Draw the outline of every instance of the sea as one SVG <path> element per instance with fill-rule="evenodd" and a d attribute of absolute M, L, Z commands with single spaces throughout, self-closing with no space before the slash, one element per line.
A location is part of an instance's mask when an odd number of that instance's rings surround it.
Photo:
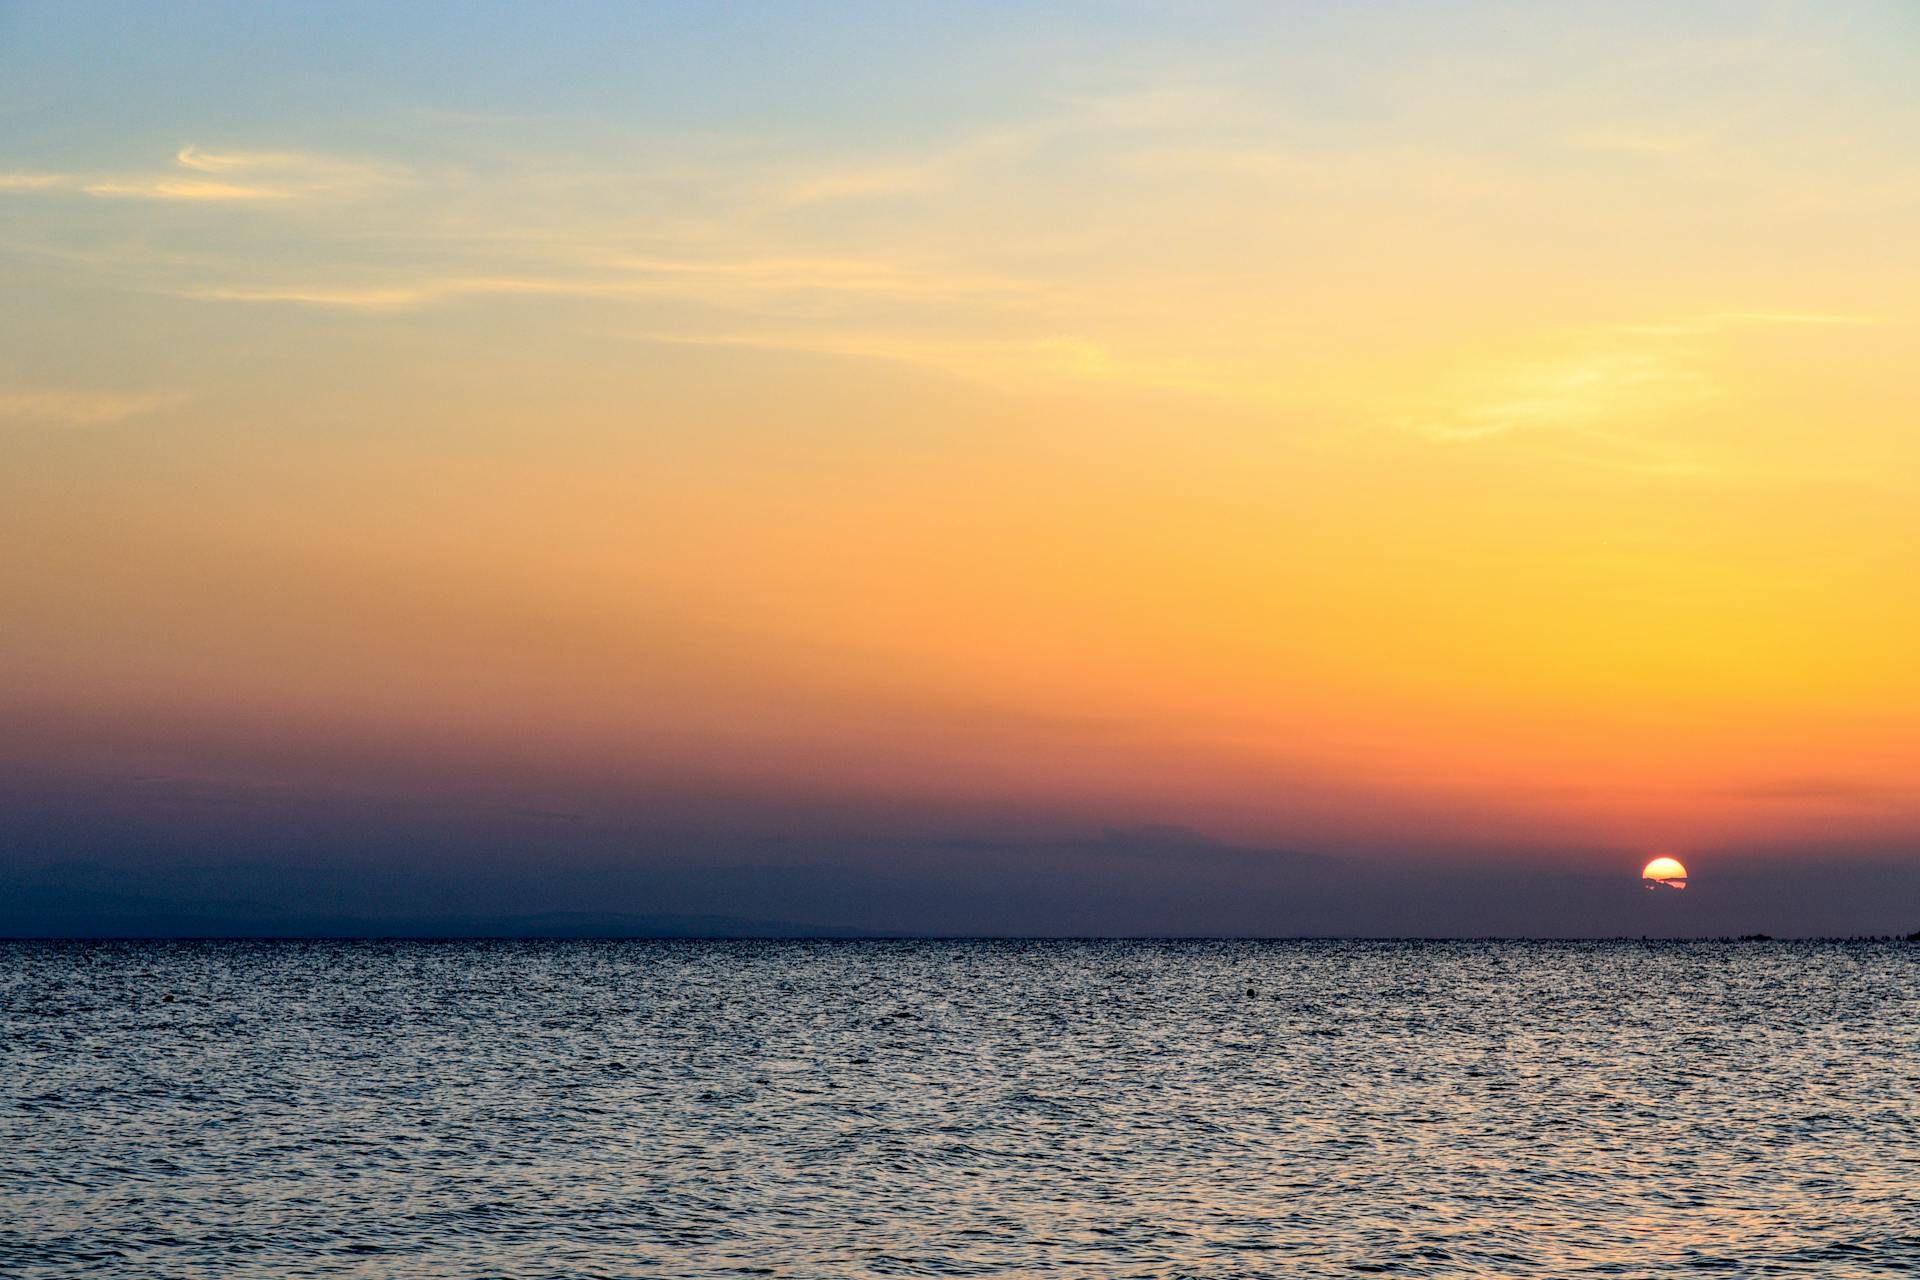
<path fill-rule="evenodd" d="M 11 1277 L 786 1277 L 1891 1276 L 1920 1273 L 1920 945 L 1888 942 L 540 941 L 0 943 L 0 1275 Z"/>

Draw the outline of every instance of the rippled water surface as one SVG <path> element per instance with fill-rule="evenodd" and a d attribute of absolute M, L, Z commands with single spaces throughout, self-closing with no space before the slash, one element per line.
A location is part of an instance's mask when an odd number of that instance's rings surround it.
<path fill-rule="evenodd" d="M 375 942 L 0 944 L 0 1273 L 29 1276 L 1125 1276 L 1802 1274 L 1844 1278 L 1920 1271 L 1920 947 L 1891 944 L 1668 944 Z"/>

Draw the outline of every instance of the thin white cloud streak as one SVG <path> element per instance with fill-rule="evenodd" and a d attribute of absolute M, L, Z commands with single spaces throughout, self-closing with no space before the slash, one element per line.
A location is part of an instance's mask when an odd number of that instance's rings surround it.
<path fill-rule="evenodd" d="M 1571 465 L 1674 481 L 1710 478 L 1716 470 L 1660 434 L 1676 417 L 1734 393 L 1716 372 L 1711 349 L 1694 341 L 1741 330 L 1772 327 L 1862 327 L 1886 322 L 1873 316 L 1775 311 L 1727 311 L 1667 322 L 1617 326 L 1591 333 L 1589 345 L 1559 358 L 1498 364 L 1442 385 L 1411 410 L 1404 402 L 1388 421 L 1440 445 L 1472 445 L 1503 440 L 1521 441 L 1533 455 Z"/>
<path fill-rule="evenodd" d="M 296 288 L 210 288 L 192 291 L 183 296 L 202 300 L 250 303 L 277 303 L 373 311 L 387 311 L 419 306 L 432 300 L 433 294 L 421 290 L 400 288 L 334 289 Z"/>
<path fill-rule="evenodd" d="M 248 202 L 289 200 L 294 193 L 282 189 L 221 182 L 186 179 L 158 178 L 149 180 L 113 180 L 87 184 L 82 189 L 86 195 L 102 198 L 206 202 Z"/>
<path fill-rule="evenodd" d="M 323 196 L 357 193 L 398 179 L 401 172 L 389 166 L 377 166 L 291 152 L 210 152 L 188 145 L 175 154 L 175 164 L 184 172 L 93 174 L 54 173 L 0 173 L 0 191 L 29 192 L 79 192 L 89 197 L 114 200 L 256 204 L 295 201 Z M 265 173 L 268 181 L 241 181 L 236 178 Z"/>
<path fill-rule="evenodd" d="M 1449 198 L 1528 197 L 1545 179 L 1474 151 L 1410 150 L 1390 138 L 1337 153 L 1295 148 L 1269 131 L 1249 136 L 1247 105 L 1215 94 L 1172 91 L 1066 104 L 1051 116 L 961 136 L 946 147 L 841 165 L 828 155 L 797 165 L 749 146 L 681 180 L 610 170 L 498 186 L 471 173 L 423 192 L 429 204 L 392 200 L 330 231 L 328 245 L 386 239 L 432 246 L 409 270 L 333 264 L 321 253 L 281 261 L 268 276 L 231 264 L 155 282 L 164 292 L 216 302 L 301 306 L 379 315 L 490 298 L 633 300 L 649 340 L 790 350 L 908 362 L 989 381 L 1038 378 L 1091 379 L 1279 405 L 1308 394 L 1205 325 L 1141 323 L 1098 303 L 1116 279 L 1161 262 L 1156 200 L 1208 187 L 1217 198 L 1244 200 L 1243 182 L 1369 200 L 1409 189 Z M 1719 312 L 1586 333 L 1574 351 L 1526 364 L 1484 365 L 1386 413 L 1358 393 L 1331 393 L 1358 420 L 1390 419 L 1435 441 L 1475 441 L 1526 431 L 1588 432 L 1632 414 L 1650 418 L 1719 392 L 1712 366 L 1680 340 L 1750 325 L 1876 324 L 1871 317 L 1757 310 Z M 1090 277 L 1077 256 L 1006 255 L 951 224 L 956 200 L 1017 201 L 1038 159 L 1060 157 L 1094 182 L 1119 179 L 1143 210 L 1132 224 L 1120 199 L 1102 231 L 1141 252 L 1113 255 L 1113 273 Z M 187 147 L 173 156 L 176 171 L 158 178 L 15 175 L 46 187 L 88 181 L 88 194 L 135 199 L 273 204 L 375 183 L 404 172 L 290 151 Z M 922 195 L 949 226 L 914 222 L 921 210 L 888 210 L 859 237 L 819 228 L 841 220 L 837 207 L 816 218 L 806 206 Z M 1565 122 L 1538 141 L 1670 154 L 1706 144 L 1708 135 L 1571 134 Z M 690 302 L 719 311 L 688 322 L 701 331 L 675 335 L 646 300 Z M 1060 240 L 1074 213 L 1071 191 L 1030 221 Z M 452 233 L 508 247 L 494 252 L 448 251 Z M 690 255 L 619 253 L 612 246 L 677 243 Z M 1031 280 L 992 273 L 991 266 L 1040 261 Z M 1193 299 L 1175 292 L 1169 313 Z"/>
<path fill-rule="evenodd" d="M 1859 328 L 1886 323 L 1878 317 L 1837 313 L 1750 310 L 1715 312 L 1668 321 L 1621 325 L 1590 333 L 1579 349 L 1558 358 L 1513 362 L 1486 367 L 1435 392 L 1425 407 L 1398 417 L 1398 423 L 1436 441 L 1469 442 L 1525 431 L 1594 432 L 1608 423 L 1633 419 L 1647 421 L 1720 396 L 1726 391 L 1712 374 L 1709 350 L 1691 340 L 1758 328 Z"/>
<path fill-rule="evenodd" d="M 208 152 L 190 145 L 180 149 L 176 154 L 176 163 L 183 167 L 201 172 L 220 173 L 262 168 L 311 168 L 326 165 L 312 157 L 290 152 Z"/>
<path fill-rule="evenodd" d="M 42 191 L 56 189 L 74 184 L 74 178 L 69 174 L 12 172 L 0 174 L 0 191 Z"/>
<path fill-rule="evenodd" d="M 1707 378 L 1667 352 L 1599 349 L 1562 358 L 1511 365 L 1472 379 L 1452 393 L 1443 393 L 1432 410 L 1401 420 L 1435 441 L 1478 441 L 1519 431 L 1588 429 L 1634 411 L 1643 412 L 1712 394 Z"/>
<path fill-rule="evenodd" d="M 1134 94 L 1084 98 L 1067 103 L 1065 109 L 1047 118 L 976 132 L 945 145 L 906 156 L 879 158 L 865 164 L 833 166 L 790 176 L 775 194 L 776 202 L 789 207 L 937 194 L 952 190 L 986 170 L 1024 161 L 1055 141 L 1105 133 L 1119 134 L 1217 117 L 1225 97 L 1219 91 L 1171 86 Z"/>
<path fill-rule="evenodd" d="M 819 290 L 842 290 L 851 292 L 908 294 L 1025 292 L 1034 286 L 1028 281 L 993 276 L 945 275 L 872 260 L 794 257 L 729 260 L 685 260 L 625 257 L 612 259 L 609 265 L 634 273 L 720 282 L 737 282 L 755 288 Z"/>
<path fill-rule="evenodd" d="M 882 299 L 937 299 L 962 295 L 1017 295 L 1031 291 L 1031 283 L 1008 278 L 940 274 L 875 261 L 798 258 L 745 259 L 730 261 L 614 258 L 612 272 L 594 276 L 485 275 L 457 276 L 403 284 L 343 288 L 316 286 L 220 286 L 191 290 L 186 296 L 215 301 L 289 303 L 379 311 L 423 305 L 465 297 L 520 296 L 593 299 L 670 298 L 740 304 L 777 295 L 821 294 Z"/>

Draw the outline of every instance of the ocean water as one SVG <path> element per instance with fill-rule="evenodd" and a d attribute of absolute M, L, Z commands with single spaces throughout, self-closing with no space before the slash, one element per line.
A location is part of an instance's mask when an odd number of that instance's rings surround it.
<path fill-rule="evenodd" d="M 557 942 L 0 944 L 0 1275 L 41 1277 L 1052 1276 L 1056 1277 L 1902 1275 L 1920 1271 L 1920 946 L 1893 944 L 974 942 Z"/>

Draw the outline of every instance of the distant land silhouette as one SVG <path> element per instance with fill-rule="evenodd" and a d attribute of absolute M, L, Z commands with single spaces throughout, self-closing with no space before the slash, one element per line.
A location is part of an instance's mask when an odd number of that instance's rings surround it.
<path fill-rule="evenodd" d="M 1646 894 L 1632 856 L 1342 857 L 1289 848 L 1235 845 L 1175 827 L 1108 828 L 1077 836 L 987 838 L 922 834 L 854 839 L 819 836 L 706 843 L 642 832 L 621 833 L 623 849 L 593 857 L 547 849 L 430 856 L 397 846 L 345 856 L 288 847 L 286 861 L 268 861 L 285 829 L 263 830 L 248 862 L 215 860 L 150 836 L 137 851 L 0 867 L 0 937 L 1642 937 L 1900 937 L 1915 929 L 1909 906 L 1920 898 L 1920 868 L 1901 858 L 1848 856 L 1846 851 L 1797 857 L 1731 850 L 1701 856 L 1701 873 L 1687 893 Z M 56 844 L 49 838 L 18 842 L 16 849 Z"/>
<path fill-rule="evenodd" d="M 861 930 L 788 921 L 747 919 L 729 916 L 576 912 L 556 912 L 513 916 L 290 917 L 252 919 L 226 916 L 160 915 L 125 922 L 99 921 L 94 928 L 40 935 L 10 925 L 0 936 L 70 936 L 145 939 L 228 937 L 301 939 L 453 938 L 548 939 L 589 938 L 676 939 L 849 938 L 874 936 Z"/>

